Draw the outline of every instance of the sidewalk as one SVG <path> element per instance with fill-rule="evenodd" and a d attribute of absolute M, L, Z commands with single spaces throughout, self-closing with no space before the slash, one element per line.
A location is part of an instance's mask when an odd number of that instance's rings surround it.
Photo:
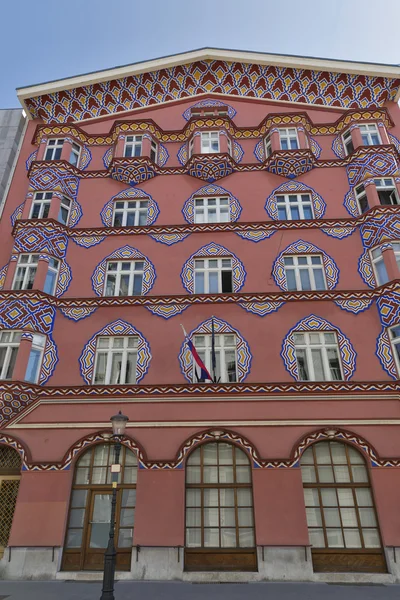
<path fill-rule="evenodd" d="M 208 600 L 298 600 L 334 600 L 398 600 L 400 596 L 400 585 L 343 585 L 292 583 L 215 584 L 195 584 L 176 582 L 117 582 L 115 586 L 115 600 L 198 600 L 206 598 Z M 99 600 L 101 593 L 101 583 L 64 582 L 0 581 L 0 600 Z"/>

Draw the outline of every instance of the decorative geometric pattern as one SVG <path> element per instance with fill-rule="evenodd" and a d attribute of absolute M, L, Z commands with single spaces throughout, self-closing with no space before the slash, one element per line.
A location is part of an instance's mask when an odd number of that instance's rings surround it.
<path fill-rule="evenodd" d="M 315 166 L 315 158 L 313 153 L 309 150 L 291 150 L 289 151 L 279 151 L 274 153 L 269 159 L 266 165 L 266 169 L 273 174 L 292 179 L 308 172 Z"/>
<path fill-rule="evenodd" d="M 286 303 L 283 302 L 239 302 L 238 305 L 242 308 L 249 312 L 257 315 L 263 317 L 276 311 Z"/>
<path fill-rule="evenodd" d="M 214 60 L 203 60 L 184 65 L 179 65 L 158 71 L 146 72 L 118 79 L 30 98 L 26 100 L 27 109 L 33 118 L 62 123 L 98 117 L 183 98 L 213 92 L 243 97 L 251 96 L 268 100 L 280 100 L 325 106 L 336 106 L 349 109 L 366 108 L 384 105 L 386 101 L 394 99 L 399 80 L 361 75 L 303 70 L 291 68 Z"/>
<path fill-rule="evenodd" d="M 92 337 L 85 346 L 79 359 L 81 374 L 86 384 L 91 384 L 93 377 L 97 338 L 99 336 L 116 336 L 114 335 L 128 336 L 133 335 L 138 337 L 136 375 L 136 383 L 140 382 L 148 371 L 151 355 L 149 344 L 142 334 L 131 324 L 123 320 L 119 319 L 104 327 L 95 334 Z"/>
<path fill-rule="evenodd" d="M 346 209 L 351 216 L 356 217 L 360 216 L 360 212 L 355 196 L 354 192 L 354 188 L 351 188 L 345 195 L 343 204 Z"/>
<path fill-rule="evenodd" d="M 157 159 L 157 163 L 159 167 L 163 167 L 167 163 L 169 156 L 168 150 L 167 149 L 165 145 L 159 144 L 158 148 Z"/>
<path fill-rule="evenodd" d="M 214 317 L 214 330 L 216 334 L 225 333 L 234 333 L 236 337 L 237 372 L 238 382 L 244 381 L 250 371 L 252 357 L 248 343 L 244 339 L 237 330 L 224 320 Z M 178 359 L 180 364 L 181 370 L 187 381 L 193 382 L 193 357 L 185 340 L 182 345 Z M 211 318 L 203 322 L 190 332 L 188 336 L 190 339 L 195 335 L 208 334 L 212 334 L 212 320 Z"/>
<path fill-rule="evenodd" d="M 260 139 L 257 143 L 254 150 L 254 155 L 259 162 L 264 162 L 265 158 L 265 148 L 264 139 Z"/>
<path fill-rule="evenodd" d="M 53 329 L 55 314 L 55 309 L 46 302 L 30 298 L 6 298 L 0 300 L 0 321 L 1 329 L 29 329 L 35 332 L 45 334 L 49 334 Z"/>
<path fill-rule="evenodd" d="M 194 294 L 194 262 L 195 258 L 208 257 L 212 258 L 217 257 L 224 257 L 231 258 L 232 262 L 232 270 L 233 292 L 238 292 L 243 287 L 246 277 L 246 272 L 244 266 L 234 254 L 224 247 L 213 242 L 211 242 L 191 255 L 182 268 L 181 277 L 182 283 L 184 287 L 189 293 Z"/>
<path fill-rule="evenodd" d="M 106 170 L 107 169 L 108 169 L 110 165 L 113 158 L 113 152 L 114 148 L 112 147 L 111 147 L 107 149 L 103 156 L 103 164 Z"/>
<path fill-rule="evenodd" d="M 305 254 L 322 254 L 326 282 L 329 290 L 334 289 L 337 284 L 339 275 L 339 270 L 335 262 L 322 250 L 306 241 L 299 240 L 296 242 L 291 244 L 280 253 L 273 265 L 272 273 L 276 283 L 282 290 L 287 290 L 287 284 L 284 261 L 284 257 L 288 255 Z"/>
<path fill-rule="evenodd" d="M 210 183 L 223 178 L 231 174 L 234 169 L 229 156 L 229 159 L 226 155 L 214 154 L 216 155 L 209 154 L 207 155 L 195 155 L 191 160 L 187 169 L 187 174 L 206 181 Z"/>
<path fill-rule="evenodd" d="M 92 154 L 88 146 L 83 146 L 81 153 L 79 164 L 79 168 L 84 171 L 89 165 L 92 159 Z"/>
<path fill-rule="evenodd" d="M 315 218 L 319 219 L 323 217 L 326 209 L 326 204 L 322 197 L 312 188 L 300 182 L 288 182 L 282 184 L 273 190 L 271 194 L 266 198 L 265 209 L 270 217 L 275 220 L 279 220 L 276 198 L 276 195 L 302 193 L 309 193 L 311 197 Z"/>
<path fill-rule="evenodd" d="M 8 267 L 8 263 L 1 268 L 0 269 L 0 290 L 2 290 L 5 282 Z"/>
<path fill-rule="evenodd" d="M 76 322 L 80 320 L 88 317 L 97 311 L 97 307 L 65 307 L 59 309 L 62 314 L 69 319 Z"/>
<path fill-rule="evenodd" d="M 29 155 L 25 163 L 26 169 L 28 171 L 33 161 L 36 160 L 37 152 L 37 150 L 35 150 Z"/>
<path fill-rule="evenodd" d="M 189 223 L 194 223 L 194 203 L 196 198 L 221 196 L 229 198 L 230 214 L 230 221 L 234 222 L 238 220 L 242 211 L 242 208 L 238 199 L 227 190 L 214 184 L 210 184 L 202 187 L 192 194 L 183 206 L 182 213 L 185 219 Z"/>
<path fill-rule="evenodd" d="M 171 304 L 171 305 L 163 304 L 165 305 L 147 306 L 146 307 L 151 313 L 164 318 L 165 319 L 169 319 L 181 313 L 188 308 L 188 305 Z"/>
<path fill-rule="evenodd" d="M 75 199 L 72 200 L 70 213 L 69 218 L 68 226 L 72 228 L 73 227 L 78 223 L 81 218 L 83 213 L 82 210 L 80 203 Z"/>
<path fill-rule="evenodd" d="M 15 223 L 17 220 L 22 218 L 23 210 L 25 202 L 24 204 L 24 202 L 18 206 L 13 212 L 10 217 L 12 227 L 14 227 Z"/>
<path fill-rule="evenodd" d="M 353 156 L 350 163 L 346 168 L 349 183 L 352 187 L 356 185 L 367 177 L 371 177 L 395 175 L 398 173 L 398 166 L 395 157 L 387 151 L 384 153 L 376 153 L 366 152 L 365 153 L 360 152 L 358 156 Z"/>
<path fill-rule="evenodd" d="M 321 231 L 327 235 L 338 239 L 342 239 L 351 235 L 353 234 L 356 229 L 356 227 L 334 227 L 330 228 L 321 228 Z"/>
<path fill-rule="evenodd" d="M 398 240 L 400 237 L 400 222 L 397 210 L 396 212 L 390 211 L 379 214 L 374 213 L 374 215 L 363 223 L 360 227 L 360 232 L 363 244 L 365 248 L 372 248 L 380 244 L 384 240 Z"/>
<path fill-rule="evenodd" d="M 217 107 L 222 106 L 227 107 L 227 114 L 232 120 L 235 115 L 237 111 L 232 107 L 219 100 L 208 99 L 204 100 L 198 102 L 184 111 L 182 115 L 186 121 L 190 120 L 191 116 L 191 110 L 194 108 L 198 108 Z"/>
<path fill-rule="evenodd" d="M 0 427 L 4 427 L 13 417 L 20 413 L 33 402 L 36 400 L 36 394 L 32 388 L 22 391 L 18 390 L 8 391 L 3 388 L 0 392 Z M 25 453 L 21 445 L 18 451 L 22 457 L 25 457 Z M 0 436 L 0 443 L 5 443 L 5 436 Z M 14 445 L 9 444 L 16 449 Z"/>
<path fill-rule="evenodd" d="M 388 134 L 389 142 L 395 146 L 398 153 L 400 154 L 400 141 L 398 138 L 391 134 Z"/>
<path fill-rule="evenodd" d="M 20 483 L 20 478 L 15 479 L 3 479 L 0 483 L 0 511 L 1 516 L 0 525 L 0 544 L 3 549 L 7 547 L 11 530 L 13 519 Z M 18 454 L 16 458 L 19 458 Z"/>
<path fill-rule="evenodd" d="M 182 241 L 191 235 L 188 233 L 166 233 L 164 234 L 154 234 L 150 235 L 151 238 L 160 243 L 165 244 L 169 246 Z"/>
<path fill-rule="evenodd" d="M 72 280 L 72 273 L 70 267 L 63 258 L 60 262 L 60 266 L 57 284 L 55 293 L 56 297 L 60 297 L 65 293 L 69 286 Z"/>
<path fill-rule="evenodd" d="M 266 231 L 248 230 L 240 232 L 238 231 L 235 233 L 243 239 L 251 241 L 257 243 L 266 239 L 270 238 L 275 232 L 274 230 Z"/>
<path fill-rule="evenodd" d="M 393 379 L 398 380 L 399 376 L 396 365 L 393 355 L 392 347 L 390 341 L 389 334 L 386 328 L 383 328 L 380 334 L 377 339 L 376 350 L 376 354 L 380 361 L 383 368 Z"/>
<path fill-rule="evenodd" d="M 39 380 L 39 384 L 43 384 L 47 382 L 52 375 L 57 364 L 59 359 L 58 358 L 57 348 L 53 340 L 50 335 L 47 335 L 45 347 L 44 349 L 43 360 L 40 372 Z"/>
<path fill-rule="evenodd" d="M 317 160 L 320 156 L 321 155 L 322 149 L 320 145 L 318 143 L 314 138 L 310 137 L 309 140 L 311 150 Z"/>
<path fill-rule="evenodd" d="M 374 273 L 368 250 L 366 250 L 359 258 L 358 266 L 358 270 L 363 280 L 369 287 L 374 288 L 377 286 Z"/>
<path fill-rule="evenodd" d="M 335 155 L 340 159 L 345 159 L 346 155 L 342 140 L 342 136 L 341 135 L 337 135 L 334 139 L 332 143 L 332 149 Z"/>
<path fill-rule="evenodd" d="M 400 323 L 400 292 L 387 292 L 376 300 L 377 305 L 381 322 L 383 326 L 390 326 L 395 325 Z"/>
<path fill-rule="evenodd" d="M 104 241 L 106 238 L 106 236 L 82 236 L 80 237 L 72 237 L 71 239 L 78 245 L 85 248 L 89 248 L 93 246 L 97 245 Z"/>
<path fill-rule="evenodd" d="M 329 322 L 315 315 L 311 314 L 297 323 L 288 333 L 283 341 L 281 355 L 286 369 L 295 380 L 299 380 L 298 367 L 296 357 L 295 345 L 293 339 L 293 334 L 300 331 L 332 331 L 336 332 L 338 344 L 345 382 L 351 378 L 356 368 L 356 353 L 348 338 L 344 336 L 340 329 Z"/>
<path fill-rule="evenodd" d="M 233 157 L 236 163 L 240 163 L 242 161 L 244 154 L 243 148 L 242 147 L 237 141 L 233 140 L 232 145 L 233 143 Z"/>
<path fill-rule="evenodd" d="M 112 227 L 114 205 L 117 200 L 147 200 L 148 205 L 146 225 L 151 225 L 155 223 L 160 211 L 157 203 L 149 194 L 138 188 L 128 188 L 112 197 L 104 206 L 100 214 L 104 226 L 108 227 Z"/>
<path fill-rule="evenodd" d="M 110 177 L 118 181 L 131 185 L 142 183 L 154 177 L 155 173 L 154 164 L 149 159 L 145 158 L 128 159 L 126 158 L 120 158 L 114 160 L 109 173 Z"/>
<path fill-rule="evenodd" d="M 128 245 L 125 245 L 104 258 L 97 266 L 92 276 L 92 285 L 93 289 L 98 296 L 104 296 L 104 286 L 106 273 L 107 263 L 110 260 L 134 260 L 138 259 L 144 261 L 142 289 L 142 295 L 147 294 L 153 286 L 155 281 L 156 275 L 154 266 L 149 259 L 136 249 Z"/>
<path fill-rule="evenodd" d="M 185 142 L 179 149 L 177 155 L 178 160 L 181 165 L 185 166 L 188 160 L 188 144 Z"/>
<path fill-rule="evenodd" d="M 47 253 L 57 258 L 63 258 L 66 253 L 68 242 L 68 236 L 58 231 L 53 225 L 47 225 L 40 228 L 30 225 L 17 233 L 14 244 L 14 252 L 42 252 Z"/>
<path fill-rule="evenodd" d="M 334 300 L 335 304 L 345 311 L 357 314 L 366 310 L 373 304 L 373 299 L 368 299 L 364 300 L 356 298 L 352 299 Z"/>
<path fill-rule="evenodd" d="M 77 196 L 79 185 L 79 177 L 73 175 L 67 168 L 60 166 L 56 166 L 50 162 L 47 162 L 42 165 L 38 165 L 37 169 L 30 174 L 30 191 L 59 191 L 64 194 L 73 199 Z"/>

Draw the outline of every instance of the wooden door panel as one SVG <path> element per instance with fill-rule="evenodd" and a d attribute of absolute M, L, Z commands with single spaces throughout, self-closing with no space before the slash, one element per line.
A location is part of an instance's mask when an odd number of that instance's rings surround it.
<path fill-rule="evenodd" d="M 382 551 L 369 553 L 363 552 L 331 552 L 320 550 L 312 550 L 313 566 L 315 572 L 358 572 L 387 573 L 387 568 L 385 559 Z"/>

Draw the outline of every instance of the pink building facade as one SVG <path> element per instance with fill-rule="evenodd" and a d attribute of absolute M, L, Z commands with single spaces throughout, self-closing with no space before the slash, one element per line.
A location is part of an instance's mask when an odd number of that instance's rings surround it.
<path fill-rule="evenodd" d="M 108 466 L 114 461 L 109 418 L 121 409 L 129 418 L 123 449 L 116 522 L 117 578 L 149 579 L 398 581 L 400 576 L 400 445 L 399 383 L 400 361 L 400 116 L 398 107 L 399 67 L 211 50 L 204 50 L 18 90 L 28 121 L 1 220 L 0 290 L 0 508 L 2 515 L 0 572 L 3 577 L 100 578 L 110 519 L 111 486 Z M 181 327 L 186 331 L 216 383 L 200 377 Z M 213 328 L 216 361 L 211 360 Z"/>

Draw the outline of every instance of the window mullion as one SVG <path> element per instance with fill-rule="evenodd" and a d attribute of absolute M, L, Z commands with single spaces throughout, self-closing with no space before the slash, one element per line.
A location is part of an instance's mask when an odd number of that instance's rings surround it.
<path fill-rule="evenodd" d="M 109 349 L 105 352 L 106 356 L 106 367 L 105 380 L 105 384 L 110 384 L 111 375 L 112 363 L 113 354 L 111 349 Z"/>
<path fill-rule="evenodd" d="M 328 381 L 332 381 L 332 375 L 330 369 L 329 362 L 327 354 L 327 347 L 323 344 L 321 347 L 321 351 L 323 367 L 325 372 L 324 374 Z"/>
<path fill-rule="evenodd" d="M 309 344 L 307 344 L 306 349 L 306 353 L 309 370 L 310 377 L 310 381 L 315 381 L 315 373 L 312 355 L 312 350 Z"/>
<path fill-rule="evenodd" d="M 121 366 L 120 375 L 120 379 L 119 383 L 126 383 L 126 375 L 127 357 L 128 349 L 123 347 L 122 351 Z"/>

